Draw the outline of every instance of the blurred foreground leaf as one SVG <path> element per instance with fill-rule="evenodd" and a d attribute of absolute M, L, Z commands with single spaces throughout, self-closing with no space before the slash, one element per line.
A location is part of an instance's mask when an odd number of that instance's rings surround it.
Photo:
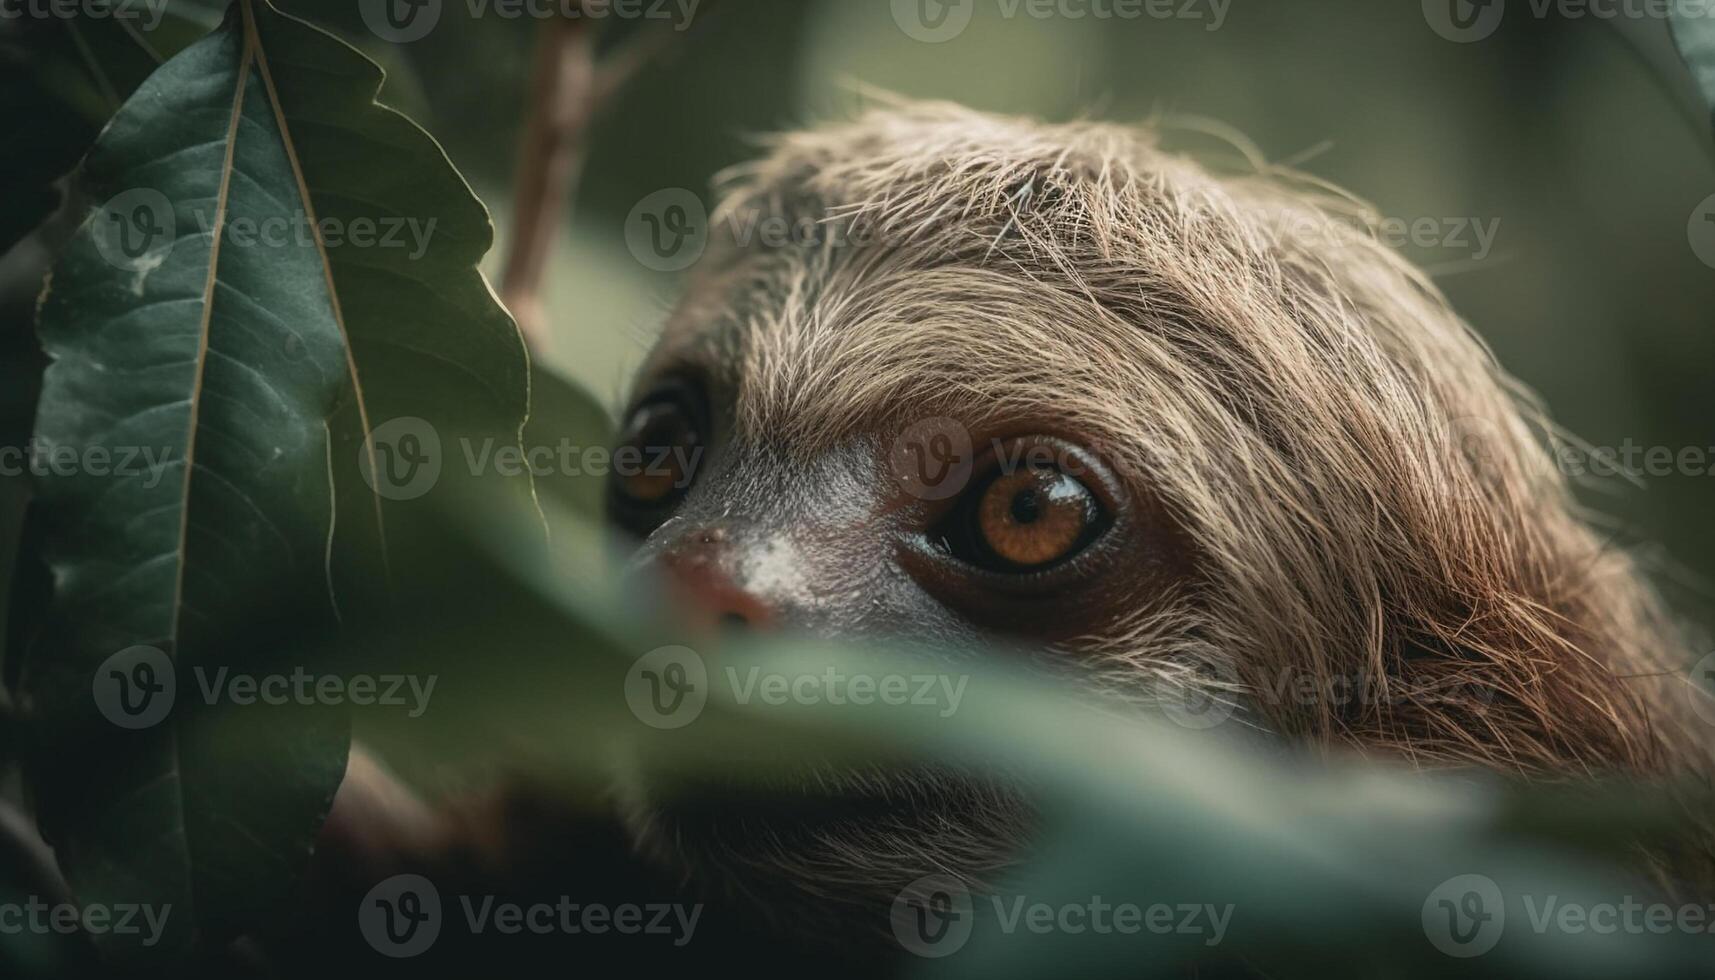
<path fill-rule="evenodd" d="M 1567 928 L 1556 911 L 1667 901 L 1627 863 L 1639 841 L 1693 832 L 1708 792 L 1685 802 L 1667 787 L 1528 787 L 1481 773 L 1431 775 L 1354 759 L 1320 760 L 1228 723 L 1201 731 L 1028 669 L 1004 652 L 933 655 L 796 642 L 727 646 L 705 658 L 707 702 L 682 728 L 653 727 L 628 700 L 629 671 L 638 657 L 674 636 L 659 621 L 624 617 L 618 589 L 564 550 L 599 552 L 599 536 L 541 549 L 525 515 L 475 525 L 471 553 L 448 583 L 477 580 L 514 597 L 494 607 L 503 618 L 485 625 L 439 618 L 427 588 L 406 633 L 393 635 L 420 670 L 437 670 L 446 697 L 422 718 L 386 726 L 390 744 L 416 747 L 447 770 L 529 772 L 587 798 L 623 770 L 693 794 L 719 785 L 725 806 L 805 791 L 812 769 L 906 763 L 1006 774 L 1028 790 L 1045 818 L 1031 857 L 991 895 L 970 895 L 972 929 L 945 957 L 920 962 L 924 975 L 973 977 L 1250 975 L 1324 977 L 1328 975 L 1566 977 L 1683 977 L 1715 973 L 1710 936 L 1678 930 Z M 912 704 L 771 703 L 739 697 L 729 678 L 754 668 L 792 678 L 847 674 L 962 677 L 963 700 L 953 712 Z M 1128 905 L 1165 910 L 1175 925 L 1197 908 L 1196 928 L 1131 931 L 1021 926 L 1015 911 L 1039 904 L 1057 909 Z M 1492 947 L 1466 959 L 1449 931 L 1502 919 Z M 1469 874 L 1494 884 L 1499 899 L 1468 923 L 1446 918 L 1470 902 Z"/>

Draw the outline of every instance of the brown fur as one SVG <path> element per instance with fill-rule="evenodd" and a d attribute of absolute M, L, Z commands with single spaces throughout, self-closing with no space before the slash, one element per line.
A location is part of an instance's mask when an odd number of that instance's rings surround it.
<path fill-rule="evenodd" d="M 1237 703 L 1243 720 L 1317 751 L 1356 750 L 1436 768 L 1469 765 L 1550 780 L 1612 773 L 1707 782 L 1709 733 L 1694 708 L 1689 646 L 1633 562 L 1582 515 L 1548 451 L 1555 431 L 1424 276 L 1349 220 L 1355 204 L 1303 177 L 1264 167 L 1225 175 L 1163 151 L 1152 128 L 1086 123 L 1047 125 L 935 104 L 905 104 L 777 139 L 764 159 L 726 175 L 716 229 L 740 229 L 771 217 L 822 229 L 819 243 L 781 247 L 725 240 L 698 267 L 651 366 L 695 359 L 737 395 L 734 440 L 808 463 L 842 445 L 880 440 L 930 415 L 1062 436 L 1103 457 L 1136 497 L 1166 512 L 1190 555 L 1189 572 L 1131 604 L 1132 613 L 1062 645 L 1060 661 L 1082 664 L 1114 691 L 1147 702 L 1193 687 Z M 783 932 L 851 948 L 853 938 L 891 949 L 885 912 L 902 885 L 928 872 L 957 874 L 979 888 L 1003 878 L 1033 826 L 1026 798 L 982 774 L 817 771 L 806 789 L 845 793 L 815 820 L 717 796 L 685 805 L 658 792 L 649 772 L 623 771 L 615 789 L 627 837 L 658 869 L 751 907 Z M 509 854 L 536 863 L 575 823 L 553 806 L 456 823 L 447 835 L 487 870 Z M 1657 846 L 1646 862 L 1680 883 L 1708 884 L 1709 845 Z M 335 815 L 363 808 L 348 784 Z"/>
<path fill-rule="evenodd" d="M 725 175 L 717 228 L 774 215 L 818 224 L 828 240 L 806 248 L 726 247 L 704 262 L 667 334 L 667 344 L 718 335 L 740 362 L 738 428 L 806 459 L 856 432 L 896 431 L 925 416 L 1048 421 L 1102 454 L 1135 490 L 1162 502 L 1192 544 L 1197 570 L 1191 581 L 1114 629 L 1069 645 L 1123 688 L 1146 678 L 1211 686 L 1246 705 L 1258 725 L 1317 746 L 1379 751 L 1430 766 L 1469 764 L 1532 774 L 1703 771 L 1705 732 L 1689 712 L 1688 647 L 1631 560 L 1581 518 L 1547 450 L 1551 427 L 1421 272 L 1348 221 L 1353 202 L 1294 174 L 1263 168 L 1227 177 L 1159 149 L 1152 128 L 1084 122 L 1056 125 L 986 115 L 942 103 L 879 108 L 852 122 L 780 136 L 763 159 Z M 1280 697 L 1281 690 L 1337 691 L 1358 683 L 1361 697 Z"/>

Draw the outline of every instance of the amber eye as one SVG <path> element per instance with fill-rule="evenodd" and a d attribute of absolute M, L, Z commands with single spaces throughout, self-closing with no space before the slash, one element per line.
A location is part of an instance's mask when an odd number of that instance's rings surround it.
<path fill-rule="evenodd" d="M 935 529 L 935 536 L 950 555 L 985 570 L 1006 573 L 1024 573 L 1042 570 L 1073 558 L 1098 538 L 1111 522 L 1100 497 L 1086 484 L 1054 463 L 1028 463 L 999 470 L 974 484 Z M 1079 456 L 1079 466 L 1094 465 Z"/>
<path fill-rule="evenodd" d="M 617 522 L 640 534 L 646 534 L 664 521 L 672 507 L 682 499 L 694 480 L 696 467 L 701 461 L 704 444 L 702 416 L 694 391 L 675 382 L 652 392 L 633 409 L 622 429 L 611 459 L 610 509 Z"/>
<path fill-rule="evenodd" d="M 976 529 L 992 554 L 1009 564 L 1020 567 L 1043 566 L 1066 557 L 1082 544 L 1101 514 L 1093 493 L 1076 479 L 1050 468 L 1030 468 L 999 476 L 987 485 L 976 507 Z"/>

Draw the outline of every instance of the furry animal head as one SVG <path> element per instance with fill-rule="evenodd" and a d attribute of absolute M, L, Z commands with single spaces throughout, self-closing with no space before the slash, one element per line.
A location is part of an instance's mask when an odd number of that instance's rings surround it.
<path fill-rule="evenodd" d="M 733 478 L 718 457 L 767 458 L 800 475 L 853 446 L 872 463 L 847 468 L 842 487 L 863 482 L 899 434 L 927 417 L 954 420 L 970 432 L 1044 431 L 1078 444 L 1105 463 L 1157 533 L 1129 542 L 1107 576 L 1118 584 L 1100 608 L 1072 605 L 1079 622 L 1053 648 L 1113 689 L 1145 699 L 1192 687 L 1240 705 L 1244 720 L 1299 743 L 1405 757 L 1423 766 L 1476 765 L 1522 774 L 1657 773 L 1703 765 L 1685 674 L 1687 647 L 1629 557 L 1582 517 L 1548 450 L 1551 427 L 1422 272 L 1364 232 L 1351 200 L 1300 176 L 1263 167 L 1227 174 L 1162 150 L 1153 128 L 1088 122 L 1049 124 L 913 102 L 776 138 L 764 158 L 724 175 L 712 226 L 721 239 L 699 265 L 644 377 L 694 370 L 707 378 L 727 422 L 701 481 Z M 741 493 L 693 489 L 683 512 L 650 534 L 645 557 L 658 558 L 690 527 L 764 506 L 768 490 L 752 478 Z M 819 598 L 874 586 L 821 566 L 803 573 Z M 745 232 L 772 223 L 797 230 L 785 245 Z"/>

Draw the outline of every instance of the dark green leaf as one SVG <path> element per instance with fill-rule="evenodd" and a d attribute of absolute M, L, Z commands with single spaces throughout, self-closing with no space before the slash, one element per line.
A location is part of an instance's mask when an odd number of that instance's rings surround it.
<path fill-rule="evenodd" d="M 431 139 L 407 119 L 376 103 L 381 71 L 347 45 L 256 0 L 238 0 L 223 27 L 155 71 L 113 119 L 80 171 L 80 189 L 97 207 L 65 250 L 44 297 L 38 326 L 49 357 L 35 437 L 79 459 L 41 481 L 39 492 L 55 586 L 53 640 L 31 655 L 27 691 L 41 749 L 35 771 L 49 829 L 80 900 L 172 905 L 168 939 L 149 952 L 183 953 L 195 939 L 253 925 L 283 900 L 344 770 L 345 722 L 314 706 L 212 706 L 203 692 L 221 669 L 268 676 L 306 667 L 303 645 L 332 627 L 333 614 L 365 615 L 369 597 L 350 575 L 380 538 L 392 484 L 365 485 L 359 471 L 390 466 L 398 446 L 379 437 L 395 419 L 443 437 L 517 443 L 528 405 L 527 361 L 516 329 L 475 268 L 493 237 L 486 213 Z M 138 645 L 154 649 L 158 683 L 170 662 L 178 694 L 164 720 L 124 732 L 113 705 L 129 680 L 148 680 L 133 661 L 107 660 Z M 90 465 L 97 450 L 113 461 L 135 453 L 133 471 Z M 138 953 L 134 938 L 108 936 L 109 952 Z"/>
<path fill-rule="evenodd" d="M 170 0 L 157 22 L 144 17 L 16 17 L 0 20 L 0 144 L 29 150 L 0 155 L 0 181 L 11 191 L 0 200 L 0 252 L 4 252 L 35 227 L 60 203 L 53 183 L 68 173 L 89 147 L 100 128 L 161 62 L 206 32 L 218 18 L 218 11 L 197 0 Z"/>
<path fill-rule="evenodd" d="M 1545 788 L 1478 774 L 1432 775 L 1374 761 L 1317 758 L 1222 727 L 1198 731 L 1028 671 L 1000 655 L 960 660 L 966 695 L 950 715 L 909 705 L 739 701 L 733 684 L 709 683 L 706 704 L 687 727 L 658 731 L 629 713 L 622 696 L 627 663 L 664 640 L 639 621 L 621 621 L 613 586 L 537 547 L 527 515 L 478 514 L 470 538 L 480 546 L 443 580 L 454 591 L 475 580 L 517 593 L 491 620 L 443 617 L 427 599 L 394 640 L 432 660 L 452 698 L 436 701 L 433 726 L 392 726 L 394 739 L 433 758 L 436 772 L 528 771 L 578 797 L 611 776 L 614 757 L 690 787 L 718 785 L 727 806 L 737 786 L 761 802 L 805 766 L 874 765 L 906 753 L 913 761 L 1015 774 L 1043 808 L 1035 847 L 997 889 L 1002 902 L 1168 906 L 1178 924 L 1188 903 L 1229 907 L 1218 944 L 1200 915 L 1201 932 L 1108 932 L 1003 927 L 993 896 L 974 895 L 980 913 L 968 942 L 952 956 L 920 963 L 926 975 L 1028 978 L 1057 975 L 1075 963 L 1077 976 L 1328 975 L 1563 977 L 1675 977 L 1707 974 L 1706 936 L 1534 926 L 1544 907 L 1649 904 L 1655 892 L 1621 864 L 1634 845 L 1668 828 L 1691 840 L 1707 789 L 1683 802 L 1657 786 Z M 836 667 L 851 676 L 906 676 L 947 671 L 944 658 L 801 642 L 721 645 L 718 670 L 742 676 L 754 666 L 788 679 L 815 678 Z M 1455 961 L 1434 947 L 1425 909 L 1440 887 L 1472 872 L 1495 880 L 1506 904 L 1505 928 L 1492 952 Z M 469 656 L 487 637 L 506 635 L 505 658 Z M 615 752 L 566 751 L 566 746 L 613 746 Z"/>

